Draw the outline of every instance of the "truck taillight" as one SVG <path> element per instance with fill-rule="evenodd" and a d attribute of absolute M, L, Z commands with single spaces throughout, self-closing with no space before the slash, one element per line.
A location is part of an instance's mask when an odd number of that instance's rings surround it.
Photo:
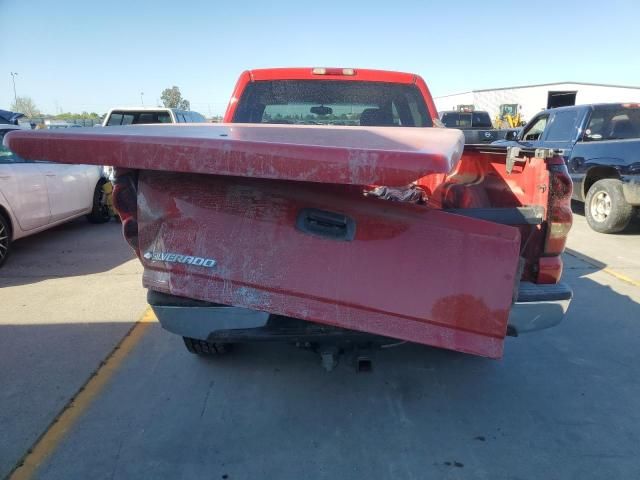
<path fill-rule="evenodd" d="M 116 169 L 116 175 L 114 188 L 112 196 L 114 208 L 120 217 L 122 224 L 123 237 L 139 257 L 138 236 L 137 211 L 137 172 L 133 170 Z"/>
<path fill-rule="evenodd" d="M 549 165 L 550 183 L 547 223 L 547 231 L 543 256 L 539 261 L 538 278 L 538 283 L 556 283 L 560 278 L 562 271 L 562 262 L 559 256 L 564 250 L 568 234 L 572 225 L 572 214 L 571 205 L 572 183 L 564 163 L 560 158 L 557 161 Z"/>

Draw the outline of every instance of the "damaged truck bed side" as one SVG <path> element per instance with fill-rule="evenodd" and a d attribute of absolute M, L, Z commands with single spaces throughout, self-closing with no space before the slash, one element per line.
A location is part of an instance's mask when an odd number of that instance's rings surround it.
<path fill-rule="evenodd" d="M 546 328 L 562 320 L 572 295 L 568 287 L 559 282 L 562 269 L 560 256 L 571 222 L 571 184 L 562 161 L 546 150 L 507 152 L 506 148 L 469 146 L 463 151 L 463 136 L 455 130 L 429 128 L 437 115 L 425 84 L 419 77 L 391 72 L 345 70 L 327 80 L 327 69 L 278 69 L 243 73 L 223 125 L 155 125 L 54 132 L 16 132 L 6 138 L 9 147 L 25 158 L 114 165 L 118 168 L 114 201 L 122 219 L 124 236 L 145 266 L 143 281 L 149 292 L 149 300 L 164 328 L 183 336 L 191 351 L 214 353 L 228 343 L 274 339 L 319 342 L 333 337 L 346 338 L 361 332 L 495 358 L 501 357 L 505 335 Z M 413 192 L 409 201 L 393 201 L 394 195 L 379 195 L 379 186 L 389 187 L 384 191 Z"/>

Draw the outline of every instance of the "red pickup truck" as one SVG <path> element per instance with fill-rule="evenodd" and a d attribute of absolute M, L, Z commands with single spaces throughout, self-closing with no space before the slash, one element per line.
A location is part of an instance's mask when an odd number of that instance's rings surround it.
<path fill-rule="evenodd" d="M 116 165 L 118 171 L 113 201 L 122 219 L 124 236 L 142 261 L 149 302 L 164 328 L 182 336 L 191 353 L 218 354 L 234 343 L 275 340 L 334 347 L 353 341 L 410 341 L 493 358 L 502 357 L 504 337 L 549 327 L 562 321 L 573 294 L 561 281 L 562 253 L 571 224 L 571 182 L 562 159 L 551 150 L 464 145 L 461 131 L 434 127 L 438 116 L 424 79 L 414 74 L 358 69 L 294 68 L 245 71 L 240 77 L 221 125 L 145 125 L 67 132 L 19 132 L 8 135 L 4 142 L 24 158 Z"/>

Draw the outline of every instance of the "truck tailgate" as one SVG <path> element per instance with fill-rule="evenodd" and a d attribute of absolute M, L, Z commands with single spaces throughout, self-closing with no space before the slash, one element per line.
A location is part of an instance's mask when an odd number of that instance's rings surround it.
<path fill-rule="evenodd" d="M 24 158 L 68 163 L 106 165 L 129 168 L 228 175 L 340 184 L 403 186 L 425 175 L 452 171 L 461 157 L 464 145 L 463 136 L 459 131 L 427 128 L 367 127 L 244 124 L 157 124 L 116 127 L 76 129 L 72 131 L 14 131 L 4 139 L 9 148 Z"/>
<path fill-rule="evenodd" d="M 139 244 L 145 269 L 144 282 L 147 287 L 175 295 L 248 308 L 496 358 L 500 356 L 515 285 L 520 241 L 518 229 L 421 207 L 367 198 L 355 189 L 314 184 L 187 174 L 173 174 L 145 171 L 139 177 Z M 193 266 L 190 257 L 203 259 L 210 266 Z"/>
<path fill-rule="evenodd" d="M 112 165 L 138 170 L 137 235 L 146 286 L 173 295 L 248 308 L 495 358 L 501 356 L 509 312 L 517 282 L 520 235 L 518 229 L 411 204 L 391 202 L 362 196 L 362 185 L 404 185 L 430 173 L 447 174 L 455 167 L 462 150 L 462 134 L 456 130 L 383 127 L 308 127 L 261 125 L 158 126 L 153 125 L 65 132 L 12 132 L 4 138 L 10 148 L 27 159 Z"/>

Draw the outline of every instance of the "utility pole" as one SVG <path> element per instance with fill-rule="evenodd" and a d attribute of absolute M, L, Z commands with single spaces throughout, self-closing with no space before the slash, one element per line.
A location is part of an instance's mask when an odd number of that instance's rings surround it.
<path fill-rule="evenodd" d="M 14 96 L 14 100 L 16 108 L 17 108 L 17 97 L 15 83 L 15 76 L 19 75 L 18 74 L 17 72 L 10 72 L 11 76 L 12 76 L 13 86 Z"/>
<path fill-rule="evenodd" d="M 144 106 L 144 102 L 143 98 L 144 92 L 140 92 L 141 104 L 143 106 Z"/>

